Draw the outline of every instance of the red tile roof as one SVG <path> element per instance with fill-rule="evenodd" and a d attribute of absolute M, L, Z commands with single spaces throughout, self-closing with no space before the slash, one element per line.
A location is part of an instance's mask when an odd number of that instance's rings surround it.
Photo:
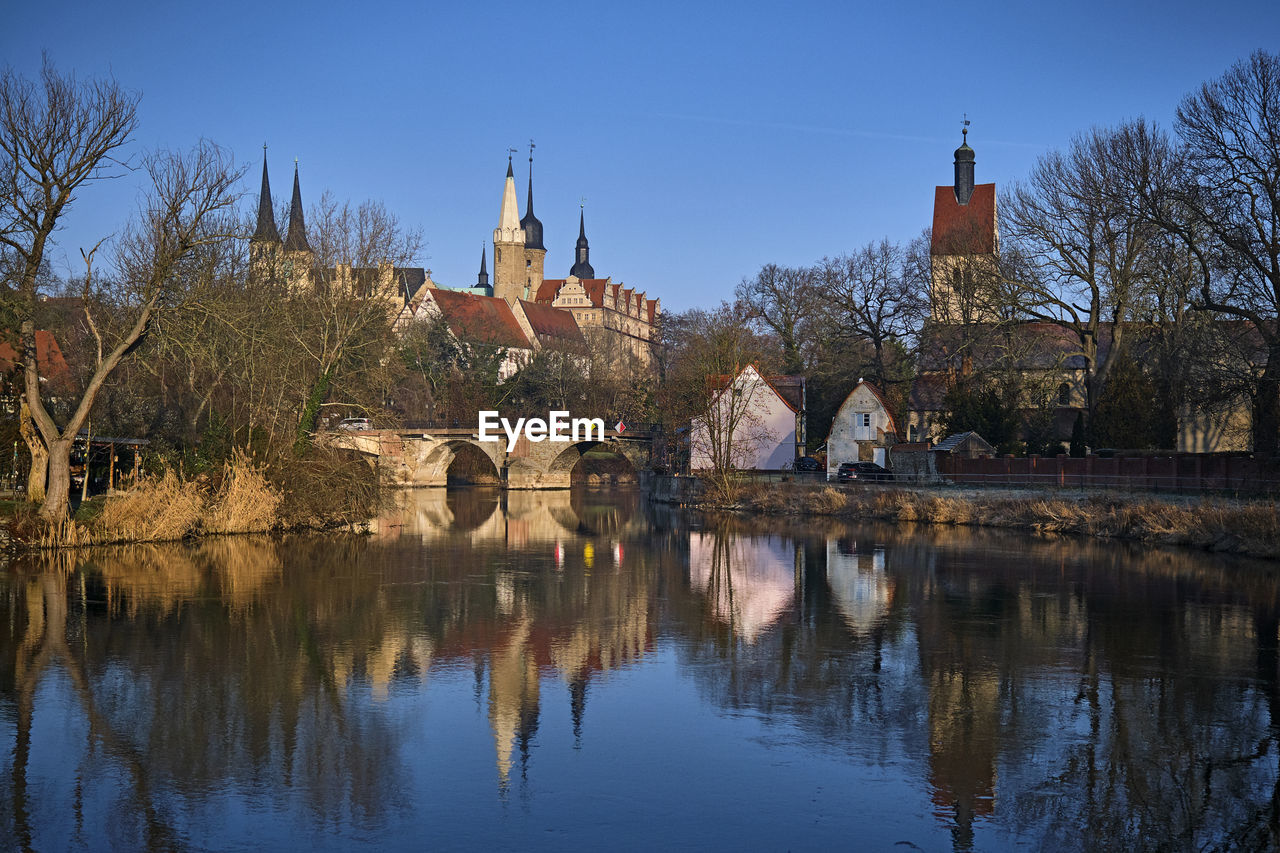
<path fill-rule="evenodd" d="M 654 322 L 656 310 L 657 302 L 656 300 L 647 300 L 647 307 L 648 321 L 651 325 Z"/>
<path fill-rule="evenodd" d="M 454 336 L 487 344 L 511 348 L 530 349 L 531 345 L 505 300 L 493 297 L 480 296 L 442 289 L 435 289 L 430 292 Z"/>
<path fill-rule="evenodd" d="M 561 346 L 577 350 L 585 347 L 586 342 L 571 311 L 520 299 L 520 306 L 539 341 L 550 346 Z"/>
<path fill-rule="evenodd" d="M 975 185 L 973 193 L 967 205 L 961 205 L 956 201 L 953 186 L 936 186 L 931 248 L 934 254 L 956 255 L 994 252 L 996 247 L 996 200 L 995 183 Z"/>
<path fill-rule="evenodd" d="M 594 307 L 604 307 L 604 290 L 608 279 L 582 279 L 580 281 L 588 298 Z M 535 296 L 535 301 L 544 304 L 551 303 L 556 299 L 560 289 L 566 283 L 566 279 L 544 279 Z M 616 289 L 618 285 L 611 285 Z"/>
<path fill-rule="evenodd" d="M 46 330 L 35 330 L 38 374 L 54 386 L 54 390 L 63 391 L 70 390 L 72 385 L 70 369 L 56 340 L 51 332 Z M 0 344 L 0 374 L 8 374 L 21 368 L 21 359 L 15 346 L 16 341 L 2 340 Z"/>
<path fill-rule="evenodd" d="M 534 301 L 541 303 L 548 303 L 554 301 L 560 288 L 564 285 L 565 279 L 544 279 L 538 289 L 534 296 Z"/>

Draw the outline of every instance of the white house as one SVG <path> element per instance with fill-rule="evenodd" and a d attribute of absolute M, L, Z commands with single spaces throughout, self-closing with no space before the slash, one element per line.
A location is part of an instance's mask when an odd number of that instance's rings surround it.
<path fill-rule="evenodd" d="M 887 404 L 879 390 L 869 383 L 860 380 L 841 405 L 832 423 L 827 440 L 827 473 L 829 478 L 834 476 L 841 463 L 853 461 L 872 461 L 884 466 L 887 458 L 886 448 L 896 441 L 897 428 Z"/>
<path fill-rule="evenodd" d="M 792 403 L 753 365 L 747 365 L 734 378 L 720 377 L 716 383 L 721 387 L 713 394 L 706 416 L 692 421 L 690 435 L 690 468 L 697 471 L 729 466 L 739 469 L 779 470 L 793 463 L 796 456 L 797 438 L 800 431 L 801 405 Z"/>

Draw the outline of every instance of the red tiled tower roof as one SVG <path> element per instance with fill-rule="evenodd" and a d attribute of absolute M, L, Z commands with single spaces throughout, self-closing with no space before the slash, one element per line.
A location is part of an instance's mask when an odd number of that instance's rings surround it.
<path fill-rule="evenodd" d="M 958 204 L 953 186 L 936 186 L 932 231 L 931 252 L 936 255 L 990 254 L 996 252 L 996 195 L 994 183 L 975 185 L 972 196 L 966 205 Z"/>

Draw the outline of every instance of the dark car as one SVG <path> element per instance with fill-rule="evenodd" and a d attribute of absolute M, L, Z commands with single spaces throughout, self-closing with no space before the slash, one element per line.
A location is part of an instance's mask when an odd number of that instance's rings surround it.
<path fill-rule="evenodd" d="M 796 459 L 793 465 L 793 470 L 799 472 L 818 472 L 823 470 L 823 465 L 816 458 L 805 456 Z"/>
<path fill-rule="evenodd" d="M 873 462 L 845 462 L 840 465 L 837 472 L 837 481 L 842 482 L 857 481 L 886 482 L 894 480 L 892 472 Z"/>

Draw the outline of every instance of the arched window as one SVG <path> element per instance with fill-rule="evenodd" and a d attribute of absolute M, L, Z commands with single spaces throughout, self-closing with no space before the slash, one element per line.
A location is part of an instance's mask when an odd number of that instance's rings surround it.
<path fill-rule="evenodd" d="M 1071 397 L 1071 389 L 1069 384 L 1065 382 L 1058 387 L 1058 401 L 1059 405 L 1064 406 L 1070 405 Z"/>

